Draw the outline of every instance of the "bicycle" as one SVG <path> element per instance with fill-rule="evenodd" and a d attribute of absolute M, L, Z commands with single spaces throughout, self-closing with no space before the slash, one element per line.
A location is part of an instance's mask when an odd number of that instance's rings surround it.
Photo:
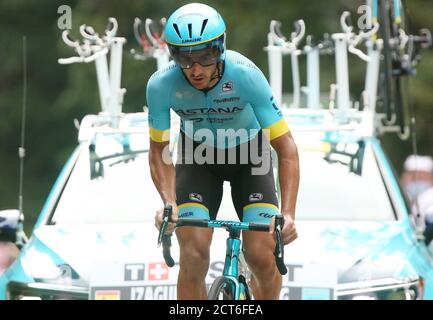
<path fill-rule="evenodd" d="M 386 113 L 386 123 L 392 124 L 396 123 L 400 128 L 398 135 L 404 139 L 408 139 L 411 129 L 407 127 L 406 118 L 409 112 L 413 114 L 413 110 L 405 111 L 405 106 L 412 108 L 410 101 L 404 101 L 403 77 L 415 75 L 417 64 L 421 58 L 419 50 L 428 48 L 432 46 L 432 35 L 430 30 L 424 28 L 419 30 L 419 34 L 406 34 L 409 27 L 409 18 L 407 10 L 399 0 L 375 0 L 372 2 L 373 14 L 372 19 L 380 22 L 380 32 L 383 39 L 383 89 L 382 98 Z M 405 86 L 409 86 L 406 80 Z"/>
<path fill-rule="evenodd" d="M 216 278 L 212 284 L 208 293 L 208 300 L 219 300 L 220 296 L 224 300 L 252 300 L 251 291 L 245 277 L 239 273 L 239 259 L 241 251 L 241 245 L 240 232 L 243 230 L 269 232 L 270 224 L 263 224 L 234 221 L 218 220 L 196 219 L 188 219 L 185 218 L 177 220 L 176 227 L 189 226 L 207 228 L 225 228 L 229 233 L 226 243 L 226 256 L 222 275 Z M 164 207 L 163 222 L 161 226 L 158 238 L 158 247 L 163 244 L 163 257 L 168 267 L 174 266 L 174 261 L 170 254 L 171 240 L 171 235 L 166 235 L 165 232 L 169 222 L 171 223 L 172 207 L 168 205 Z M 274 231 L 276 235 L 276 244 L 274 254 L 277 268 L 282 275 L 287 274 L 287 269 L 284 263 L 284 247 L 282 237 L 282 228 L 284 224 L 284 217 L 278 214 L 275 219 L 275 226 Z"/>

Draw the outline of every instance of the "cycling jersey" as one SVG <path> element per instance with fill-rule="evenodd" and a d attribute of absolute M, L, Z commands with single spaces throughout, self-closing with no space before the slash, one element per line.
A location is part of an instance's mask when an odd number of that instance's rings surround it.
<path fill-rule="evenodd" d="M 198 90 L 191 85 L 180 68 L 172 61 L 164 68 L 153 74 L 147 85 L 147 101 L 149 112 L 150 137 L 154 141 L 159 142 L 168 141 L 170 136 L 170 107 L 181 117 L 181 129 L 189 138 L 207 145 L 219 148 L 230 148 L 248 141 L 255 137 L 260 129 L 269 129 L 270 140 L 277 138 L 289 131 L 287 124 L 273 98 L 270 86 L 262 72 L 248 59 L 239 53 L 228 50 L 226 56 L 222 75 L 217 84 L 207 91 Z M 212 134 L 212 138 L 204 139 L 200 134 L 200 129 L 208 129 Z M 221 132 L 225 132 L 225 139 L 217 139 Z"/>

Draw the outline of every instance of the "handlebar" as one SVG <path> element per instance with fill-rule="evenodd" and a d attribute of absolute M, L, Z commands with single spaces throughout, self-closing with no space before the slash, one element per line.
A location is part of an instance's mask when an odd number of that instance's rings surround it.
<path fill-rule="evenodd" d="M 269 224 L 262 224 L 233 221 L 198 219 L 179 219 L 176 223 L 176 227 L 189 226 L 207 228 L 226 228 L 228 231 L 233 230 L 244 230 L 269 232 L 270 226 Z M 172 214 L 172 206 L 167 204 L 164 208 L 163 217 L 163 222 L 160 229 L 158 237 L 158 246 L 159 248 L 162 242 L 163 248 L 163 256 L 167 265 L 171 267 L 175 264 L 170 252 L 171 240 L 171 235 L 166 235 L 165 232 L 169 222 L 172 222 L 171 218 Z M 284 262 L 284 246 L 282 236 L 282 229 L 284 225 L 284 217 L 278 214 L 275 218 L 275 226 L 274 231 L 276 235 L 276 243 L 274 253 L 277 268 L 282 275 L 284 275 L 288 272 Z"/>

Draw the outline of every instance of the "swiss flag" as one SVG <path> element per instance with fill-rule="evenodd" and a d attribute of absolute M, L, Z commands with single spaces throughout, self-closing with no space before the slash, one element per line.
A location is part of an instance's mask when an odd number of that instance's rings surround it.
<path fill-rule="evenodd" d="M 169 278 L 169 271 L 168 266 L 164 263 L 149 263 L 148 272 L 148 280 L 168 280 Z"/>

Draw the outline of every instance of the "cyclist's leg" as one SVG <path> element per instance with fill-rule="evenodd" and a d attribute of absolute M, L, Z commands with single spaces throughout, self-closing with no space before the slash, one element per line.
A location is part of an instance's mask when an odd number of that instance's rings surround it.
<path fill-rule="evenodd" d="M 240 219 L 244 221 L 262 223 L 269 223 L 272 216 L 279 213 L 278 204 L 272 168 L 264 175 L 251 175 L 251 167 L 245 166 L 239 173 L 238 177 L 232 181 L 232 196 L 234 204 Z M 275 246 L 275 242 L 272 235 L 264 232 L 243 232 L 243 244 L 245 259 L 252 273 L 251 286 L 252 292 L 255 299 L 278 299 L 282 283 L 282 278 L 276 267 L 273 253 Z"/>
<path fill-rule="evenodd" d="M 179 218 L 183 218 L 214 219 L 218 210 L 222 196 L 222 181 L 215 178 L 205 165 L 201 166 L 197 165 L 176 165 L 176 190 L 177 202 L 179 210 Z M 177 289 L 178 299 L 207 299 L 205 283 L 205 279 L 209 266 L 209 251 L 213 233 L 213 229 L 209 229 L 189 227 L 177 228 L 176 233 L 180 247 L 180 266 Z"/>

